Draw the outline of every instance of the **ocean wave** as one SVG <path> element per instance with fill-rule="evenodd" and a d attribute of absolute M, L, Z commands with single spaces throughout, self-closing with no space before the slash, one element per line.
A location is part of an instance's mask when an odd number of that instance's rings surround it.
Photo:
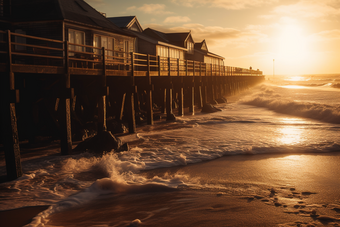
<path fill-rule="evenodd" d="M 340 88 L 340 83 L 335 83 L 331 84 L 331 87 L 336 88 Z"/>
<path fill-rule="evenodd" d="M 242 101 L 243 105 L 244 104 L 260 107 L 263 107 L 276 112 L 295 116 L 313 119 L 318 120 L 325 122 L 330 123 L 340 124 L 340 105 L 330 105 L 317 103 L 305 102 L 299 102 L 285 98 L 284 98 L 279 95 L 274 93 L 274 91 L 270 89 L 266 89 L 266 90 L 257 94 L 253 97 L 247 100 Z"/>

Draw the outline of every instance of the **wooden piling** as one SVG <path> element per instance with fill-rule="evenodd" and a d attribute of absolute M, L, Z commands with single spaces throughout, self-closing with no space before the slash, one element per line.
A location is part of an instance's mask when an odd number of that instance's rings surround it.
<path fill-rule="evenodd" d="M 194 110 L 195 100 L 195 62 L 193 62 L 193 74 L 191 80 L 190 78 L 189 87 L 189 98 L 190 102 L 189 109 L 189 114 L 190 112 L 193 116 L 194 115 L 195 109 Z"/>
<path fill-rule="evenodd" d="M 128 123 L 129 133 L 131 134 L 136 132 L 135 110 L 134 99 L 134 94 L 137 93 L 137 87 L 135 86 L 134 71 L 134 55 L 135 54 L 131 53 L 131 62 L 132 66 L 131 71 L 131 75 L 128 79 L 127 87 L 126 100 L 127 102 L 125 103 L 126 105 L 127 119 Z"/>
<path fill-rule="evenodd" d="M 178 89 L 178 116 L 183 116 L 184 114 L 184 89 L 183 76 L 180 75 L 180 61 L 181 60 L 177 59 L 177 75 L 179 78 L 177 85 Z"/>
<path fill-rule="evenodd" d="M 103 47 L 101 51 L 102 51 L 102 74 L 100 78 L 99 88 L 98 107 L 98 124 L 97 122 L 98 133 L 102 132 L 107 130 L 106 119 L 106 98 L 108 90 L 107 86 L 106 85 L 106 61 L 105 48 Z"/>
<path fill-rule="evenodd" d="M 61 154 L 66 155 L 71 153 L 72 149 L 72 143 L 71 120 L 71 105 L 70 107 L 72 93 L 71 86 L 71 80 L 69 70 L 69 60 L 68 45 L 68 41 L 65 41 L 64 44 L 64 55 L 65 53 L 64 68 L 65 73 L 62 77 L 61 82 L 61 87 L 60 102 L 59 106 L 60 110 L 59 122 L 60 132 L 61 137 L 60 135 Z"/>
<path fill-rule="evenodd" d="M 5 156 L 7 176 L 7 180 L 13 180 L 18 178 L 22 176 L 23 172 L 22 171 L 20 154 L 19 139 L 17 127 L 17 123 L 15 103 L 18 101 L 19 95 L 15 88 L 15 81 L 14 74 L 12 69 L 11 38 L 11 33 L 8 29 L 7 34 L 8 43 L 7 52 L 7 72 L 0 76 L 0 87 L 1 91 L 0 96 L 0 106 L 2 111 L 1 116 L 1 132 L 2 142 L 4 146 L 5 152 Z"/>
<path fill-rule="evenodd" d="M 152 89 L 152 83 L 150 73 L 150 56 L 148 53 L 147 58 L 147 83 L 146 96 L 147 114 L 147 124 L 152 125 L 153 125 L 153 106 Z"/>
<path fill-rule="evenodd" d="M 203 107 L 203 103 L 202 88 L 202 64 L 203 63 L 199 62 L 199 75 L 197 85 L 198 95 L 199 99 L 198 100 L 198 105 L 199 103 L 198 108 L 202 109 L 201 108 Z"/>
<path fill-rule="evenodd" d="M 19 138 L 18 136 L 17 123 L 15 105 L 15 103 L 10 103 L 6 98 L 2 98 L 1 108 L 2 110 L 2 117 L 1 121 L 2 125 L 1 127 L 2 131 L 2 138 L 5 151 L 5 155 L 7 175 L 7 180 L 13 180 L 23 175 L 22 171 L 20 155 Z"/>
<path fill-rule="evenodd" d="M 166 86 L 166 108 L 167 120 L 172 120 L 173 118 L 172 119 L 173 110 L 172 112 L 173 100 L 173 96 L 172 91 L 173 87 L 171 75 L 171 60 L 172 59 L 168 58 L 168 76 L 167 80 L 168 82 Z"/>

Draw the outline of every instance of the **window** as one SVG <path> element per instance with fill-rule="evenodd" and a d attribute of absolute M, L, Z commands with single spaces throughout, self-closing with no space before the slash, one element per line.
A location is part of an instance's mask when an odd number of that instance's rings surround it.
<path fill-rule="evenodd" d="M 184 59 L 184 54 L 182 50 L 175 49 L 173 48 L 169 48 L 169 57 L 172 58 L 180 59 Z"/>
<path fill-rule="evenodd" d="M 94 37 L 94 41 L 93 46 L 96 47 L 100 48 L 104 47 L 106 49 L 105 53 L 106 57 L 106 59 L 113 59 L 113 54 L 115 41 L 114 38 L 110 37 L 104 36 L 95 35 Z M 99 54 L 101 54 L 101 50 L 97 49 L 94 49 L 94 53 Z"/>
<path fill-rule="evenodd" d="M 168 57 L 168 51 L 169 53 L 168 47 L 162 46 L 157 46 L 157 55 L 163 57 Z"/>
<path fill-rule="evenodd" d="M 194 54 L 194 43 L 192 42 L 187 42 L 187 45 L 188 53 L 192 54 L 193 52 Z"/>
<path fill-rule="evenodd" d="M 69 40 L 68 40 L 70 44 L 74 44 L 85 45 L 85 33 L 80 31 L 74 30 L 69 29 Z M 69 50 L 73 51 L 84 52 L 84 47 L 80 46 L 73 45 L 69 45 Z M 73 54 L 75 53 L 70 53 L 71 56 L 75 55 Z"/>

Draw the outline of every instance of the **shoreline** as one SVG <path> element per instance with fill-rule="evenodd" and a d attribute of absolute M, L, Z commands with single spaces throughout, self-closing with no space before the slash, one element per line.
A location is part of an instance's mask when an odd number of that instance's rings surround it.
<path fill-rule="evenodd" d="M 48 209 L 49 206 L 27 206 L 29 207 L 24 207 L 13 209 L 0 211 L 0 223 L 2 227 L 20 227 L 29 224 L 33 219 L 36 216 L 41 212 L 47 209 Z"/>
<path fill-rule="evenodd" d="M 199 177 L 202 185 L 220 185 L 217 187 L 205 188 L 197 190 L 185 189 L 174 192 L 165 192 L 130 194 L 99 199 L 74 209 L 51 215 L 49 225 L 69 225 L 75 216 L 77 220 L 84 219 L 84 223 L 94 221 L 90 218 L 107 223 L 116 223 L 118 227 L 138 219 L 147 226 L 171 226 L 175 223 L 185 226 L 210 226 L 211 222 L 216 226 L 271 226 L 281 224 L 286 227 L 290 223 L 296 226 L 300 223 L 322 226 L 326 223 L 340 224 L 340 196 L 339 192 L 340 184 L 338 180 L 340 176 L 340 151 L 330 153 L 288 154 L 266 154 L 225 156 L 214 160 L 188 165 L 143 171 L 140 174 L 149 178 L 166 174 L 187 174 L 192 178 Z M 8 210 L 0 211 L 0 219 L 4 226 L 22 226 L 16 223 L 25 223 L 50 206 L 34 206 Z M 88 217 L 81 215 L 92 211 L 94 215 Z M 112 212 L 111 216 L 107 218 L 107 212 Z"/>

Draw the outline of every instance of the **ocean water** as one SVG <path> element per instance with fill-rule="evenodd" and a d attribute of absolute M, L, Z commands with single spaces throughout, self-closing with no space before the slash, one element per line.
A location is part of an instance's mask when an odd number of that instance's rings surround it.
<path fill-rule="evenodd" d="M 207 191 L 215 190 L 219 193 L 247 195 L 257 189 L 253 187 L 225 184 L 221 181 L 205 180 L 177 171 L 159 171 L 163 174 L 147 174 L 148 170 L 182 166 L 239 155 L 276 154 L 294 154 L 327 153 L 340 151 L 340 75 L 306 75 L 304 76 L 269 76 L 264 83 L 229 98 L 228 103 L 216 105 L 223 111 L 210 114 L 197 113 L 193 116 L 178 117 L 175 122 L 157 122 L 152 126 L 145 126 L 138 128 L 136 138 L 129 151 L 117 154 L 109 153 L 102 156 L 96 156 L 89 152 L 68 156 L 46 156 L 37 160 L 23 161 L 24 176 L 15 181 L 1 184 L 0 210 L 11 209 L 25 206 L 50 205 L 50 208 L 38 215 L 29 226 L 49 226 L 49 218 L 72 209 L 86 207 L 90 202 L 97 212 L 106 212 L 97 208 L 102 202 L 116 201 L 118 195 L 135 195 L 141 193 L 171 192 L 175 190 L 196 191 Z M 117 224 L 93 219 L 91 226 L 137 226 L 143 222 L 139 219 L 121 221 Z"/>

